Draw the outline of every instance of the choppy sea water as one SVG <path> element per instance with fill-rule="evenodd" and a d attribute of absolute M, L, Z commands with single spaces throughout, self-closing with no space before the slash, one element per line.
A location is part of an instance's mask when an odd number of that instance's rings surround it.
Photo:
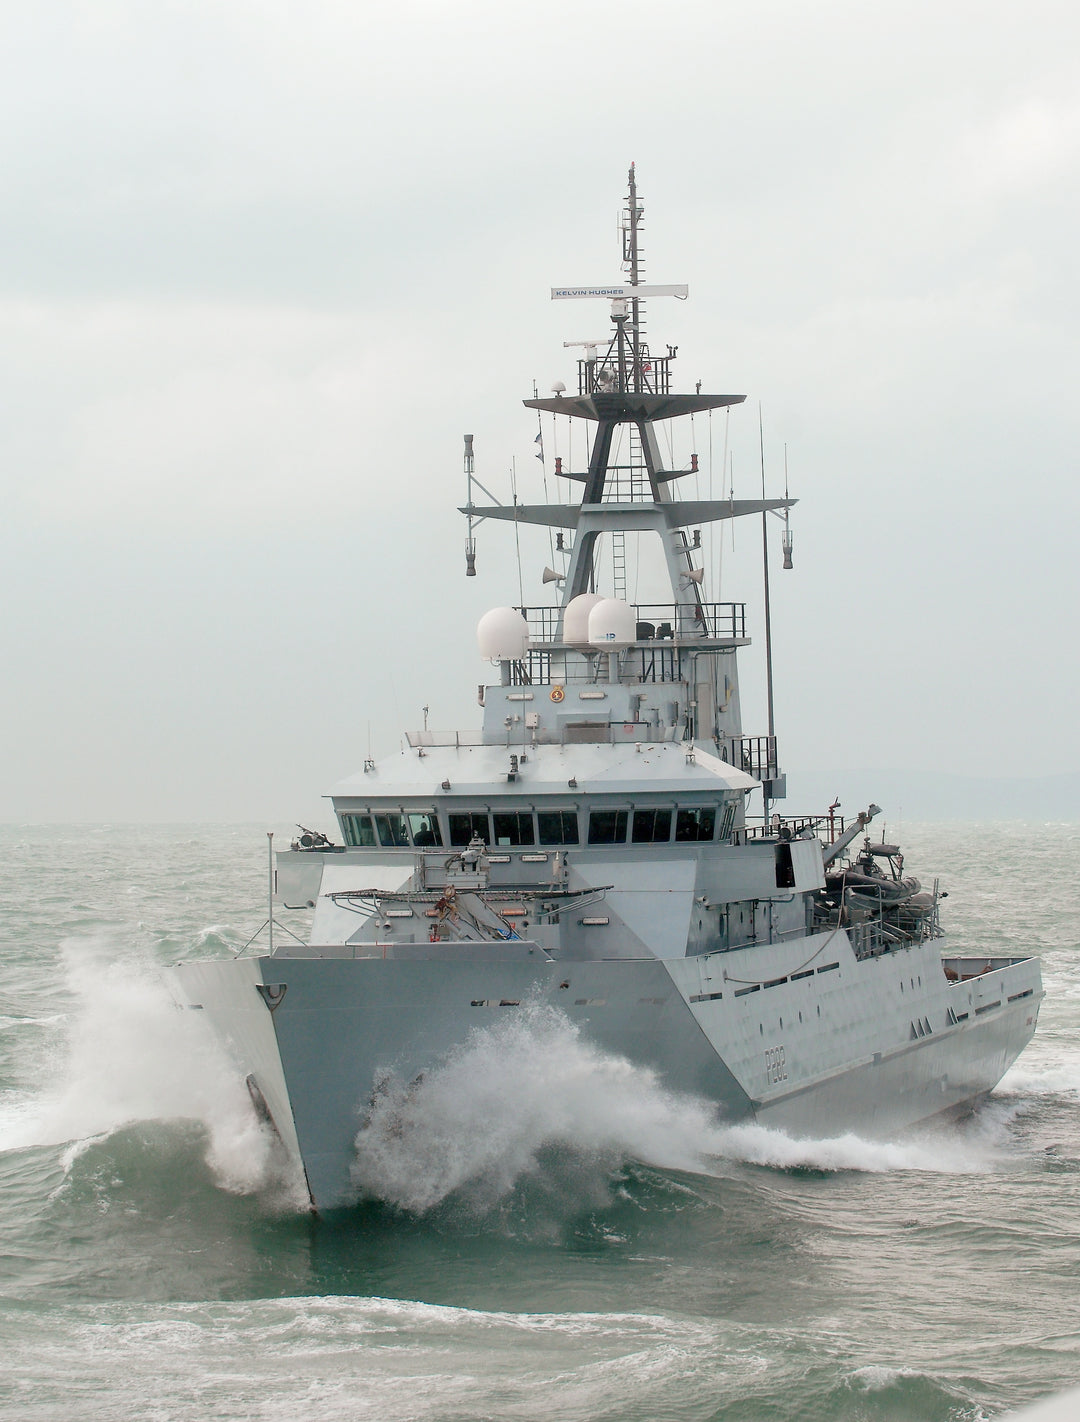
<path fill-rule="evenodd" d="M 378 1419 L 383 1422 L 550 1418 L 603 1422 L 832 1422 L 928 1422 L 990 1419 L 1080 1379 L 1080 824 L 910 825 L 904 833 L 910 871 L 945 885 L 953 947 L 1040 954 L 1047 993 L 1036 1039 L 988 1104 L 969 1120 L 892 1142 L 800 1141 L 753 1127 L 716 1132 L 695 1103 L 671 1098 L 646 1076 L 593 1051 L 552 1014 L 525 1015 L 475 1039 L 407 1104 L 409 1129 L 368 1133 L 357 1163 L 366 1201 L 321 1221 L 306 1216 L 251 1113 L 245 1091 L 195 1017 L 172 1008 L 158 968 L 179 958 L 235 952 L 265 917 L 263 826 L 8 827 L 0 831 L 5 871 L 0 882 L 0 1414 L 6 1419 Z"/>

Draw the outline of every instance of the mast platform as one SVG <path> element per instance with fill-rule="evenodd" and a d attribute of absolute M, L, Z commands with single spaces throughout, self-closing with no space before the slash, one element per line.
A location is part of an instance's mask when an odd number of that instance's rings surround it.
<path fill-rule="evenodd" d="M 620 391 L 577 396 L 558 396 L 523 400 L 523 404 L 529 408 L 599 421 L 611 421 L 616 423 L 639 422 L 653 422 L 735 405 L 745 401 L 746 395 L 662 394 Z"/>

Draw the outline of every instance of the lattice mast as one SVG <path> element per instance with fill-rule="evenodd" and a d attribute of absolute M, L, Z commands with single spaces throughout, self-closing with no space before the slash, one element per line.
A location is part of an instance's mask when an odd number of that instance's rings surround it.
<path fill-rule="evenodd" d="M 629 276 L 631 289 L 636 289 L 640 284 L 643 268 L 639 234 L 643 209 L 637 197 L 635 164 L 631 163 L 628 175 L 628 194 L 622 227 L 622 266 Z M 643 301 L 635 296 L 631 301 L 630 339 L 632 388 L 637 393 L 641 393 L 643 372 L 643 351 L 642 330 L 644 323 Z M 626 532 L 616 529 L 611 535 L 613 595 L 618 599 L 625 600 L 627 595 L 626 559 Z M 629 426 L 628 483 L 632 499 L 635 472 L 645 467 L 645 461 L 635 426 Z M 626 388 L 625 372 L 621 373 L 620 388 Z"/>
<path fill-rule="evenodd" d="M 637 196 L 635 164 L 631 162 L 628 175 L 628 194 L 627 219 L 623 227 L 623 263 L 629 274 L 631 289 L 640 286 L 642 267 L 639 239 L 639 231 L 643 208 L 639 205 Z M 641 333 L 643 322 L 642 300 L 635 296 L 631 301 L 631 322 L 630 337 L 632 356 L 632 389 L 639 394 L 642 389 L 642 348 Z"/>
<path fill-rule="evenodd" d="M 688 286 L 644 284 L 641 239 L 643 209 L 638 193 L 635 167 L 630 165 L 622 229 L 623 282 L 609 284 L 552 286 L 554 300 L 599 300 L 609 302 L 612 330 L 603 338 L 563 343 L 584 347 L 576 396 L 557 381 L 551 396 L 524 401 L 528 408 L 589 422 L 594 428 L 586 469 L 556 468 L 563 479 L 583 485 L 580 503 L 478 507 L 472 502 L 471 485 L 483 487 L 472 473 L 469 502 L 463 509 L 472 528 L 485 517 L 539 525 L 573 533 L 570 561 L 562 585 L 561 608 L 595 587 L 597 544 L 602 535 L 619 547 L 628 532 L 654 534 L 660 539 L 673 598 L 689 628 L 700 628 L 707 619 L 701 586 L 706 570 L 694 565 L 702 524 L 787 506 L 788 500 L 676 500 L 672 485 L 698 468 L 693 454 L 688 468 L 667 468 L 657 435 L 656 423 L 743 402 L 743 395 L 674 394 L 671 390 L 671 370 L 678 348 L 669 344 L 664 355 L 653 357 L 643 337 L 645 297 L 687 298 Z M 618 592 L 625 594 L 626 569 L 624 548 L 613 569 Z M 625 438 L 629 464 L 621 464 L 612 440 Z"/>

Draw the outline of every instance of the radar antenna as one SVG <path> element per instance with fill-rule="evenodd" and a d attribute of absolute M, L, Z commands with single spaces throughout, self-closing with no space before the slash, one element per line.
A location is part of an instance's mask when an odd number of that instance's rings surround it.
<path fill-rule="evenodd" d="M 675 348 L 669 347 L 666 356 L 653 360 L 643 336 L 645 322 L 644 298 L 656 296 L 671 296 L 685 300 L 689 294 L 687 285 L 644 285 L 641 280 L 644 266 L 639 237 L 644 209 L 638 197 L 634 163 L 629 168 L 627 204 L 621 221 L 622 245 L 622 265 L 629 278 L 628 285 L 552 287 L 551 299 L 576 299 L 599 298 L 610 300 L 615 333 L 605 342 L 563 342 L 585 347 L 585 359 L 579 362 L 579 393 L 585 395 L 612 393 L 670 393 L 669 366 L 675 355 Z M 604 344 L 607 350 L 599 359 L 597 351 Z"/>

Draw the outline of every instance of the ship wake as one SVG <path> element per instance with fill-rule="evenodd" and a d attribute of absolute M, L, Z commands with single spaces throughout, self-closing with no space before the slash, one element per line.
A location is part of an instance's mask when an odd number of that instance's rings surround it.
<path fill-rule="evenodd" d="M 420 1214 L 455 1196 L 478 1208 L 491 1207 L 524 1181 L 551 1170 L 554 1159 L 582 1185 L 606 1180 L 630 1161 L 669 1170 L 715 1175 L 733 1162 L 785 1169 L 981 1173 L 1002 1163 L 994 1133 L 955 1132 L 896 1142 L 873 1142 L 850 1134 L 826 1140 L 802 1140 L 754 1123 L 722 1125 L 708 1102 L 666 1090 L 653 1072 L 597 1048 L 561 1011 L 540 1003 L 526 1006 L 490 1028 L 477 1029 L 436 1068 L 408 1083 L 387 1072 L 379 1082 L 357 1141 L 353 1177 L 360 1198 L 375 1198 Z"/>

